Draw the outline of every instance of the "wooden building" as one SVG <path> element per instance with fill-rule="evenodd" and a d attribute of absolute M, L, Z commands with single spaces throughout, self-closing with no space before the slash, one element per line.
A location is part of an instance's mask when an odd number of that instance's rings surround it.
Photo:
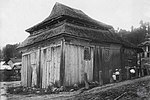
<path fill-rule="evenodd" d="M 142 76 L 146 75 L 150 75 L 150 34 L 147 33 L 145 37 L 145 42 L 144 40 L 141 44 L 137 45 L 143 49 L 143 52 L 138 53 L 138 57 L 140 63 L 141 62 L 142 71 L 142 73 L 143 71 Z"/>
<path fill-rule="evenodd" d="M 91 18 L 84 13 L 80 10 L 74 9 L 59 3 L 56 3 L 53 8 L 51 14 L 45 20 L 38 24 L 26 30 L 31 35 L 27 39 L 23 41 L 19 48 L 22 53 L 22 75 L 21 77 L 22 85 L 27 86 L 32 86 L 36 85 L 43 88 L 47 88 L 51 82 L 55 83 L 59 86 L 70 86 L 74 84 L 82 84 L 84 81 L 83 77 L 85 72 L 87 74 L 87 78 L 89 82 L 96 81 L 105 84 L 109 83 L 111 79 L 112 74 L 116 69 L 120 69 L 121 76 L 119 80 L 127 79 L 127 75 L 128 71 L 125 66 L 136 66 L 136 54 L 138 50 L 135 46 L 125 41 L 120 37 L 116 34 L 112 26 L 102 23 Z"/>

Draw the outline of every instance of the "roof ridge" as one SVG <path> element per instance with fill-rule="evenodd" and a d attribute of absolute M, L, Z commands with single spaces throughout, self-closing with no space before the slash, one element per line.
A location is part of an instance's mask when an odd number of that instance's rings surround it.
<path fill-rule="evenodd" d="M 96 26 L 98 26 L 102 27 L 106 29 L 109 29 L 114 28 L 112 26 L 105 24 L 94 19 L 90 17 L 82 11 L 74 8 L 72 8 L 63 4 L 56 2 L 53 8 L 52 9 L 52 10 L 49 16 L 44 20 L 40 23 L 26 30 L 28 32 L 33 32 L 37 30 L 45 23 L 49 21 L 50 21 L 54 20 L 54 18 L 58 18 L 57 17 L 65 15 L 68 16 L 82 20 L 83 20 L 92 24 Z M 55 20 L 59 20 L 57 19 L 55 19 Z"/>

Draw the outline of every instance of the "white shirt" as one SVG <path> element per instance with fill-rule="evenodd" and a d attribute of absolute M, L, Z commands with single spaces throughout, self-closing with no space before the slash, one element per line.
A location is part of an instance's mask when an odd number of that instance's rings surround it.
<path fill-rule="evenodd" d="M 115 81 L 116 79 L 116 75 L 113 74 L 112 76 Z"/>
<path fill-rule="evenodd" d="M 136 70 L 132 69 L 131 68 L 130 73 L 135 73 L 135 71 Z"/>
<path fill-rule="evenodd" d="M 118 75 L 121 73 L 118 71 L 116 71 L 115 74 Z"/>

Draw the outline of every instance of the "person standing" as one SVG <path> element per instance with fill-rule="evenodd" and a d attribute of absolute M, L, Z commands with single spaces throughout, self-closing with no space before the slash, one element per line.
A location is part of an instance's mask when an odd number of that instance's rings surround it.
<path fill-rule="evenodd" d="M 115 73 L 116 77 L 116 82 L 119 82 L 119 76 L 120 74 L 119 69 L 116 69 Z"/>
<path fill-rule="evenodd" d="M 135 70 L 136 69 L 132 68 L 130 70 L 131 79 L 133 79 L 135 75 Z"/>
<path fill-rule="evenodd" d="M 112 78 L 113 78 L 113 82 L 116 82 L 116 77 L 115 73 L 113 73 Z"/>

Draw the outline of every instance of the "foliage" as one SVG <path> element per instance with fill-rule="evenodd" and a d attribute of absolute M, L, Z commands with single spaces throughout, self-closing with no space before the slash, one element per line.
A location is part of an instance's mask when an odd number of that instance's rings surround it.
<path fill-rule="evenodd" d="M 7 61 L 11 58 L 16 58 L 14 57 L 18 58 L 21 58 L 21 52 L 20 54 L 18 50 L 17 49 L 17 48 L 19 44 L 15 44 L 11 45 L 12 44 L 7 44 L 4 48 L 3 46 L 2 53 L 4 61 Z"/>
<path fill-rule="evenodd" d="M 0 48 L 0 62 L 2 58 L 2 50 Z"/>
<path fill-rule="evenodd" d="M 143 21 L 140 21 L 140 27 L 136 28 L 135 29 L 132 25 L 131 30 L 132 31 L 129 31 L 121 29 L 118 31 L 118 34 L 126 40 L 136 45 L 136 46 L 145 40 L 145 37 L 148 32 L 150 35 L 150 26 L 149 28 L 150 24 L 147 22 L 144 23 Z"/>

